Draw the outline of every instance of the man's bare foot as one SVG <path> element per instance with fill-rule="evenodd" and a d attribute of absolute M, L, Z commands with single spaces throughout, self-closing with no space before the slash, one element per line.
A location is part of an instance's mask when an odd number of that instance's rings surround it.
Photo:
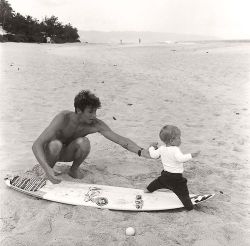
<path fill-rule="evenodd" d="M 46 173 L 47 179 L 51 181 L 53 184 L 57 184 L 61 182 L 62 180 L 55 175 L 53 170 L 52 169 Z"/>
<path fill-rule="evenodd" d="M 82 179 L 84 176 L 80 171 L 79 169 L 74 170 L 70 169 L 69 171 L 69 175 L 74 178 L 77 179 Z"/>

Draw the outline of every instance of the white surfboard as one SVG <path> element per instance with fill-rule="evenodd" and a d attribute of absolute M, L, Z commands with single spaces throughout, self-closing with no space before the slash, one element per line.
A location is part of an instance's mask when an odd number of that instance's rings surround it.
<path fill-rule="evenodd" d="M 183 205 L 177 196 L 171 191 L 156 191 L 152 193 L 144 193 L 143 190 L 137 189 L 102 185 L 92 184 L 88 184 L 64 181 L 58 184 L 53 184 L 49 181 L 39 177 L 31 178 L 27 178 L 19 176 L 16 176 L 12 178 L 6 178 L 5 181 L 6 185 L 15 190 L 35 197 L 55 202 L 76 205 L 89 206 L 99 208 L 105 208 L 113 210 L 140 211 L 152 211 L 174 209 L 183 207 Z M 198 195 L 192 194 L 190 196 L 193 204 L 197 204 L 211 198 L 215 195 L 213 194 Z"/>

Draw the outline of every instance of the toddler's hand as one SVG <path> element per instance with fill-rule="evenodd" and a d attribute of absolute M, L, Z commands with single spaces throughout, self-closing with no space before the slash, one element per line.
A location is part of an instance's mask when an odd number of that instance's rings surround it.
<path fill-rule="evenodd" d="M 155 149 L 158 149 L 158 142 L 152 142 L 149 147 L 153 146 Z"/>
<path fill-rule="evenodd" d="M 192 157 L 193 158 L 197 157 L 200 153 L 202 151 L 196 151 L 198 152 L 191 153 Z"/>

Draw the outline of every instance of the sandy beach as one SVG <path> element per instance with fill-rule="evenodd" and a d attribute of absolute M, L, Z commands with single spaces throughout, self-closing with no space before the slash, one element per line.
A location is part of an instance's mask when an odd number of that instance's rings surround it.
<path fill-rule="evenodd" d="M 69 246 L 96 246 L 100 245 L 115 246 L 176 246 L 246 246 L 250 244 L 250 165 L 250 42 L 188 42 L 182 43 L 143 45 L 42 44 L 0 43 L 0 161 L 0 193 L 1 197 L 0 238 L 0 246 Z M 216 193 L 214 198 L 195 207 L 193 211 L 188 212 L 183 209 L 158 212 L 126 212 L 67 205 L 36 199 L 17 192 L 6 187 L 2 179 L 8 174 L 20 174 L 32 169 L 35 174 L 40 172 L 31 149 L 32 143 L 58 112 L 65 109 L 72 110 L 74 97 L 81 89 L 90 89 L 101 99 L 102 107 L 98 112 L 98 117 L 103 120 L 116 132 L 131 139 L 145 148 L 153 141 L 160 141 L 158 135 L 160 128 L 167 123 L 178 126 L 182 132 L 182 152 L 187 153 L 201 150 L 200 156 L 185 164 L 184 176 L 188 179 L 190 193 Z M 63 172 L 62 178 L 70 181 L 137 188 L 142 189 L 161 173 L 162 166 L 159 160 L 150 160 L 141 158 L 104 138 L 98 134 L 89 135 L 92 148 L 91 153 L 81 167 L 86 177 L 79 181 L 74 180 L 66 174 L 70 164 L 60 163 L 55 167 Z M 130 226 L 136 228 L 136 236 L 125 236 L 125 229 Z"/>

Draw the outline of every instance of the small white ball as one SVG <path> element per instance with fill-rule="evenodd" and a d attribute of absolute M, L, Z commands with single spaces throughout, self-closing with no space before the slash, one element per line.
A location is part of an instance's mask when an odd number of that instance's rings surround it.
<path fill-rule="evenodd" d="M 135 234 L 135 229 L 133 227 L 130 227 L 126 228 L 126 235 L 129 236 L 134 236 Z"/>

